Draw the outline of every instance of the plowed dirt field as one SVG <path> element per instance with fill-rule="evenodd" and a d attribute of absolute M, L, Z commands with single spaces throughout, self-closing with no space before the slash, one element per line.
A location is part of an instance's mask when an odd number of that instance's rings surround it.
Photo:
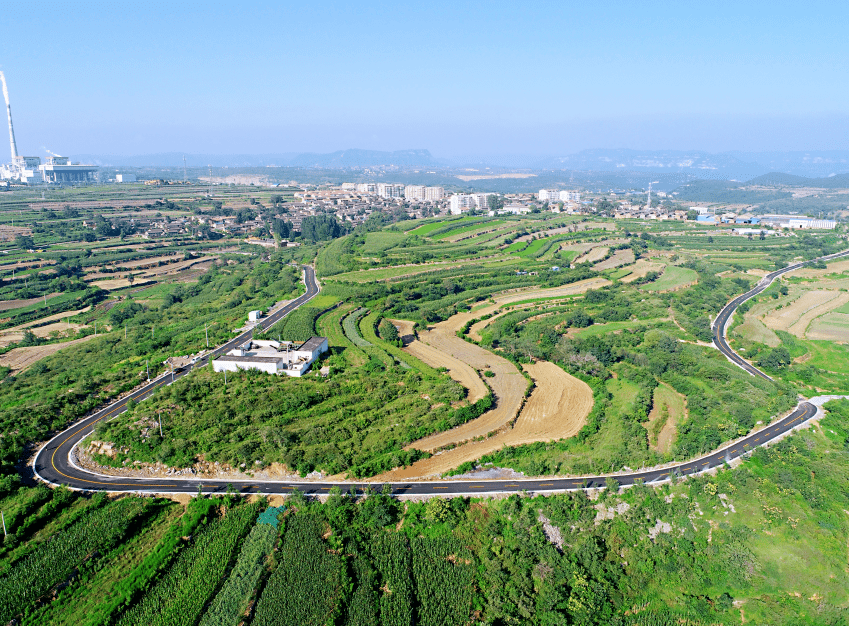
<path fill-rule="evenodd" d="M 524 366 L 534 379 L 536 386 L 513 427 L 485 440 L 469 442 L 415 463 L 409 467 L 397 469 L 378 476 L 375 480 L 407 480 L 437 476 L 456 467 L 465 462 L 470 462 L 505 446 L 518 445 L 540 441 L 551 441 L 574 436 L 582 428 L 593 405 L 592 391 L 587 384 L 570 375 L 552 363 L 540 362 Z"/>

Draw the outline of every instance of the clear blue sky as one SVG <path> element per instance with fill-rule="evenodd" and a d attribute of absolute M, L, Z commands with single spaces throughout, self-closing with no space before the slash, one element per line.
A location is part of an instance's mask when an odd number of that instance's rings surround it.
<path fill-rule="evenodd" d="M 23 152 L 43 154 L 42 146 L 61 153 L 139 154 L 172 151 L 228 153 L 327 151 L 352 147 L 379 149 L 428 148 L 438 156 L 502 154 L 556 155 L 587 148 L 742 150 L 846 149 L 849 136 L 849 46 L 846 39 L 849 4 L 837 2 L 612 2 L 395 2 L 200 3 L 190 6 L 180 2 L 5 2 L 0 9 L 0 66 L 9 81 L 18 142 Z"/>

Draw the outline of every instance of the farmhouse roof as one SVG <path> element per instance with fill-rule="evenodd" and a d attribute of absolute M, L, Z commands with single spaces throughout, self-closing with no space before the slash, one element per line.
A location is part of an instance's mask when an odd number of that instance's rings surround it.
<path fill-rule="evenodd" d="M 299 351 L 312 351 L 320 347 L 327 339 L 323 337 L 311 337 L 298 348 Z"/>

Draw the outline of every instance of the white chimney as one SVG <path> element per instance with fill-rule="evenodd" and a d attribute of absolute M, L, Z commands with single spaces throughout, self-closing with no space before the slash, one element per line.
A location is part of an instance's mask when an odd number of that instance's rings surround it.
<path fill-rule="evenodd" d="M 6 80 L 3 72 L 0 70 L 0 82 L 2 82 L 2 88 L 6 106 L 7 112 L 9 130 L 11 153 L 13 162 L 18 156 L 13 127 L 12 117 L 9 97 Z"/>

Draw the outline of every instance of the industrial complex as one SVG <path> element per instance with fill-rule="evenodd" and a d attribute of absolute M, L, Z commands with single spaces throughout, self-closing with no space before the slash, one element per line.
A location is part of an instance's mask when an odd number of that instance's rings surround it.
<path fill-rule="evenodd" d="M 18 154 L 13 124 L 8 90 L 5 75 L 0 70 L 0 77 L 7 113 L 11 154 L 11 163 L 0 165 L 0 180 L 5 180 L 12 183 L 30 185 L 43 183 L 56 184 L 78 184 L 96 180 L 97 166 L 73 163 L 66 157 L 55 155 L 47 158 L 44 164 L 39 156 L 22 156 Z"/>

